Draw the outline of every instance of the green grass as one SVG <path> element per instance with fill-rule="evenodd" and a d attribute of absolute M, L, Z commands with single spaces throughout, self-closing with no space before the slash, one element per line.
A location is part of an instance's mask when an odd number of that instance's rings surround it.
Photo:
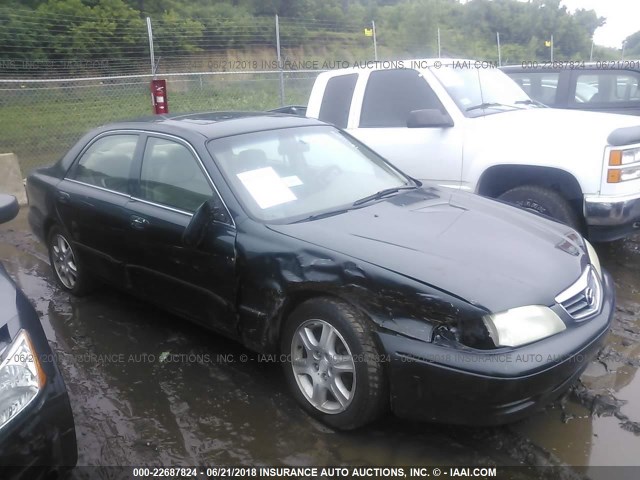
<path fill-rule="evenodd" d="M 151 115 L 152 111 L 149 87 L 146 81 L 135 84 L 112 84 L 85 86 L 79 84 L 62 88 L 24 88 L 11 92 L 0 90 L 0 153 L 13 152 L 18 156 L 24 176 L 36 167 L 56 161 L 87 131 L 97 126 L 114 121 Z M 244 76 L 231 80 L 217 76 L 188 77 L 177 77 L 168 79 L 168 91 L 169 109 L 171 113 L 223 110 L 263 110 L 280 106 L 279 82 L 277 77 Z M 314 78 L 285 79 L 285 104 L 306 104 Z"/>

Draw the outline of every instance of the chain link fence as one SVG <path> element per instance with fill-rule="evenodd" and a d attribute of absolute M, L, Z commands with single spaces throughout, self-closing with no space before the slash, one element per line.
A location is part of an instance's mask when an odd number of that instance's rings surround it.
<path fill-rule="evenodd" d="M 154 71 L 157 77 L 167 80 L 169 113 L 233 110 L 267 110 L 286 105 L 306 105 L 315 78 L 320 71 L 367 62 L 379 58 L 434 57 L 438 51 L 435 34 L 428 42 L 413 40 L 402 41 L 402 47 L 380 37 L 374 50 L 375 37 L 365 33 L 373 24 L 347 23 L 333 24 L 329 22 L 256 17 L 250 21 L 229 23 L 223 18 L 202 19 L 204 29 L 170 18 L 151 19 L 151 36 L 142 18 L 123 26 L 116 36 L 87 27 L 90 42 L 84 42 L 84 51 L 69 49 L 73 30 L 87 18 L 68 14 L 34 18 L 27 10 L 4 8 L 7 22 L 20 19 L 22 27 L 15 27 L 15 37 L 5 35 L 9 42 L 0 46 L 0 153 L 13 152 L 18 156 L 24 176 L 35 168 L 56 161 L 88 130 L 104 123 L 152 115 L 150 83 L 152 78 L 151 51 L 155 53 Z M 38 35 L 53 28 L 59 33 L 38 45 Z M 32 38 L 32 44 L 21 43 L 21 38 Z"/>
<path fill-rule="evenodd" d="M 81 79 L 49 80 L 0 80 L 0 153 L 11 152 L 17 154 L 25 177 L 33 168 L 53 162 L 66 152 L 72 144 L 91 128 L 108 122 L 152 115 L 150 84 L 151 75 L 104 77 Z M 231 110 L 267 110 L 280 106 L 280 72 L 257 73 L 245 72 L 228 73 L 211 72 L 204 73 L 166 74 L 161 77 L 167 79 L 169 108 L 170 113 Z M 283 72 L 284 104 L 305 104 L 317 72 Z"/>

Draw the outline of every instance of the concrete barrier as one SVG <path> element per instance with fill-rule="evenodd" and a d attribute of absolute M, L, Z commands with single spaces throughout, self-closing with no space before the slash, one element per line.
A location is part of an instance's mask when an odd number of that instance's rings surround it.
<path fill-rule="evenodd" d="M 22 175 L 17 156 L 12 153 L 0 154 L 0 192 L 9 194 L 15 196 L 21 206 L 27 205 L 27 198 Z"/>

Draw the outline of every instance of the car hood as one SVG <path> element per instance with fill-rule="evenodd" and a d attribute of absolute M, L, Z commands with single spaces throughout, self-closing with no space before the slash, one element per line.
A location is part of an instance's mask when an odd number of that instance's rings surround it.
<path fill-rule="evenodd" d="M 375 265 L 457 296 L 473 304 L 496 312 L 519 306 L 534 304 L 553 305 L 555 296 L 577 280 L 588 260 L 582 248 L 581 241 L 568 239 L 565 235 L 574 233 L 571 228 L 496 201 L 461 192 L 432 187 L 406 192 L 368 206 L 323 219 L 285 225 L 270 225 L 271 229 L 306 242 L 338 252 L 357 260 Z"/>
<path fill-rule="evenodd" d="M 615 129 L 636 126 L 640 127 L 640 120 L 636 117 L 627 115 L 597 112 L 543 108 L 525 108 L 527 109 L 509 111 L 481 117 L 485 127 L 481 130 L 499 132 L 504 141 L 509 139 L 503 137 L 504 132 L 509 132 L 509 136 L 515 136 L 520 142 L 519 152 L 524 145 L 528 149 L 534 148 L 538 145 L 550 154 L 550 144 L 554 150 L 565 144 L 570 148 L 574 148 L 578 142 L 586 142 L 599 146 L 597 151 L 601 152 L 604 146 L 608 144 L 608 137 Z"/>

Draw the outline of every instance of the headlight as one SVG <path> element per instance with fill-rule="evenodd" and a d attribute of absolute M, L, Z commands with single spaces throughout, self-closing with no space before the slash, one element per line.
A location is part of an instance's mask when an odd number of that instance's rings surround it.
<path fill-rule="evenodd" d="M 496 346 L 518 346 L 551 336 L 566 329 L 564 322 L 547 306 L 533 306 L 520 307 L 493 314 L 487 315 L 482 318 Z"/>
<path fill-rule="evenodd" d="M 630 148 L 632 149 L 618 150 L 611 150 L 609 157 L 609 165 L 613 166 L 617 166 L 626 165 L 633 163 L 640 162 L 640 148 Z"/>
<path fill-rule="evenodd" d="M 25 408 L 38 394 L 45 384 L 46 377 L 42 369 L 28 335 L 23 329 L 11 345 L 6 349 L 0 360 L 0 430 L 4 427 Z"/>
<path fill-rule="evenodd" d="M 601 280 L 602 278 L 602 271 L 598 255 L 593 246 L 585 238 L 584 240 L 588 254 L 590 262 L 598 274 Z"/>
<path fill-rule="evenodd" d="M 626 181 L 633 180 L 640 178 L 640 165 L 636 165 L 640 162 L 640 148 L 630 148 L 632 149 L 618 150 L 611 150 L 609 154 L 609 166 L 616 167 L 624 167 L 628 165 L 635 164 L 635 165 L 624 168 L 610 168 L 607 172 L 607 183 L 618 183 Z"/>

